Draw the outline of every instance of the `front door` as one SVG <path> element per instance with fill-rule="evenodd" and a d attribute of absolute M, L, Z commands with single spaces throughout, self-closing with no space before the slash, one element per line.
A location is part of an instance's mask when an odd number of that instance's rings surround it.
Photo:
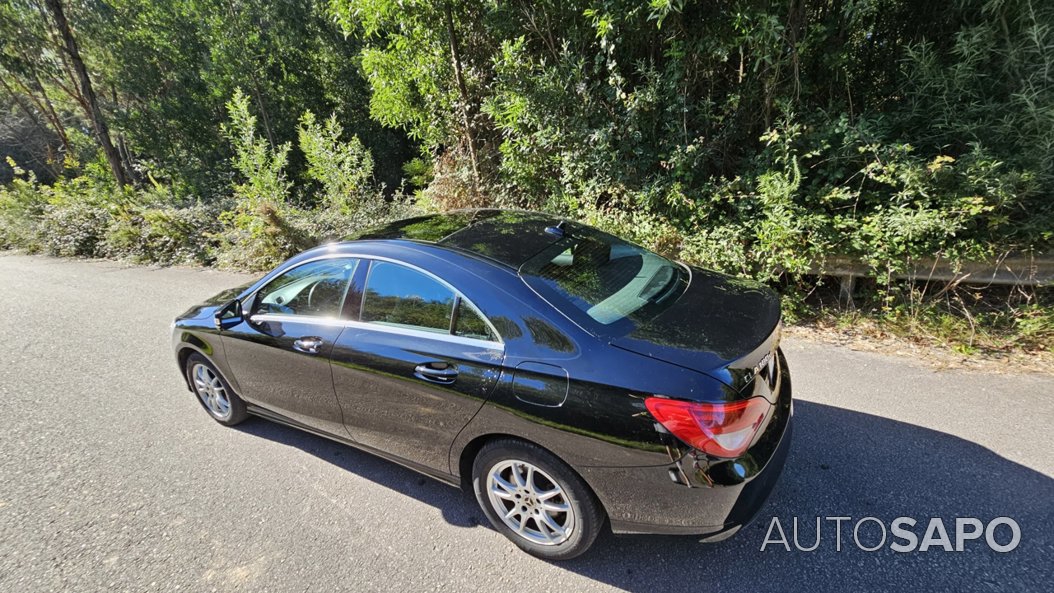
<path fill-rule="evenodd" d="M 426 273 L 392 262 L 374 261 L 369 270 L 362 298 L 360 320 L 350 322 L 331 353 L 334 383 L 349 433 L 358 442 L 438 472 L 449 473 L 449 449 L 454 438 L 480 408 L 498 379 L 504 354 L 503 345 L 482 315 L 453 289 Z"/>
<path fill-rule="evenodd" d="M 227 361 L 237 381 L 241 397 L 249 402 L 276 412 L 309 427 L 345 436 L 340 407 L 334 394 L 329 356 L 343 328 L 341 309 L 358 260 L 351 258 L 330 258 L 302 264 L 278 276 L 257 292 L 250 306 L 250 312 L 245 321 L 223 334 Z"/>

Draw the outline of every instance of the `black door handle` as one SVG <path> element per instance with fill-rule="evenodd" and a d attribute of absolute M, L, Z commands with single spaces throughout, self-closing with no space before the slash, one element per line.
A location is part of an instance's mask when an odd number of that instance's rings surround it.
<path fill-rule="evenodd" d="M 298 351 L 310 354 L 318 354 L 324 342 L 320 337 L 309 336 L 300 338 L 293 342 L 293 348 Z"/>
<path fill-rule="evenodd" d="M 434 383 L 445 384 L 452 384 L 456 379 L 458 375 L 458 370 L 454 366 L 443 363 L 438 364 L 444 364 L 444 368 L 438 368 L 431 366 L 433 363 L 428 363 L 415 366 L 415 377 Z"/>

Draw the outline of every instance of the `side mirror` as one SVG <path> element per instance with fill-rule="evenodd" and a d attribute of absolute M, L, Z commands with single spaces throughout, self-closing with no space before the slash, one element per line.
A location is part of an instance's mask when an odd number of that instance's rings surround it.
<path fill-rule="evenodd" d="M 240 300 L 236 299 L 221 307 L 215 314 L 214 320 L 216 328 L 220 331 L 234 327 L 243 321 L 243 315 L 242 304 Z"/>

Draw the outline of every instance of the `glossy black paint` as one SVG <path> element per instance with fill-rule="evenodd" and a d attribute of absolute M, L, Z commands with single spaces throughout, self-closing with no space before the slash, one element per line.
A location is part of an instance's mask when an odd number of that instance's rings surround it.
<path fill-rule="evenodd" d="M 341 410 L 335 397 L 329 358 L 334 343 L 343 330 L 341 326 L 283 321 L 267 321 L 259 323 L 246 320 L 222 333 L 227 366 L 238 380 L 238 393 L 245 400 L 282 414 L 304 425 L 331 432 L 345 433 Z M 325 345 L 321 353 L 315 356 L 293 349 L 293 342 L 304 337 L 321 337 Z"/>
<path fill-rule="evenodd" d="M 778 479 L 790 447 L 792 410 L 791 381 L 785 358 L 779 353 L 778 373 L 773 379 L 772 388 L 758 388 L 775 393 L 778 399 L 768 424 L 748 451 L 737 459 L 713 459 L 691 449 L 677 450 L 678 463 L 668 467 L 584 468 L 583 477 L 594 487 L 612 518 L 613 530 L 626 533 L 648 533 L 713 534 L 717 540 L 730 535 L 754 518 Z M 647 484 L 646 488 L 626 488 L 633 484 Z"/>
<path fill-rule="evenodd" d="M 345 411 L 345 426 L 354 439 L 363 445 L 382 450 L 440 472 L 449 472 L 449 447 L 457 434 L 482 406 L 501 372 L 502 353 L 500 349 L 454 344 L 441 340 L 392 334 L 361 327 L 348 327 L 334 346 L 332 378 L 340 405 Z M 451 384 L 440 383 L 415 371 L 421 365 L 445 366 L 458 374 Z"/>
<path fill-rule="evenodd" d="M 530 257 L 558 241 L 560 237 L 545 230 L 563 223 L 560 219 L 538 212 L 485 209 L 452 212 L 441 215 L 430 215 L 395 222 L 362 234 L 357 239 L 401 239 L 428 242 L 482 256 L 508 267 L 517 268 Z"/>
<path fill-rule="evenodd" d="M 517 266 L 561 238 L 544 230 L 563 222 L 546 214 L 491 211 L 459 212 L 402 221 L 366 234 L 364 239 L 323 246 L 294 257 L 251 285 L 227 292 L 193 308 L 176 320 L 172 339 L 181 363 L 190 352 L 200 352 L 210 359 L 254 413 L 371 451 L 440 479 L 463 484 L 474 454 L 487 439 L 509 434 L 541 445 L 574 467 L 602 501 L 616 532 L 730 534 L 758 511 L 779 473 L 790 441 L 791 387 L 785 360 L 779 352 L 779 301 L 767 289 L 694 268 L 688 288 L 673 307 L 620 336 L 599 336 L 568 317 L 519 276 Z M 467 342 L 387 331 L 357 321 L 365 267 L 360 262 L 340 318 L 323 323 L 250 319 L 254 294 L 276 276 L 307 261 L 326 257 L 357 258 L 361 261 L 397 261 L 428 272 L 448 283 L 481 311 L 500 336 L 500 343 Z M 649 414 L 642 401 L 652 394 L 703 402 L 725 401 L 761 395 L 774 404 L 766 424 L 748 451 L 735 460 L 709 458 L 668 434 Z M 326 346 L 316 355 L 292 349 L 294 339 L 319 336 Z M 457 372 L 453 383 L 436 382 L 416 371 L 423 365 Z M 242 315 L 219 331 L 215 315 L 236 300 Z M 757 363 L 774 352 L 779 363 L 760 369 Z"/>
<path fill-rule="evenodd" d="M 760 339 L 769 336 L 780 320 L 780 303 L 772 291 L 757 283 L 729 277 L 697 268 L 691 268 L 691 284 L 673 305 L 656 317 L 636 323 L 628 334 L 612 338 L 611 343 L 616 346 L 702 372 L 708 372 L 726 367 L 757 347 Z"/>

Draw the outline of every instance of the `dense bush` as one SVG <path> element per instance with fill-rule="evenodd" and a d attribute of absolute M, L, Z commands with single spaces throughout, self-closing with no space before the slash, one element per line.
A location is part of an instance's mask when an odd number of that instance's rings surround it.
<path fill-rule="evenodd" d="M 855 256 L 883 275 L 902 269 L 915 259 L 937 256 L 953 259 L 984 260 L 996 255 L 997 249 L 1026 248 L 1049 241 L 1050 226 L 1013 219 L 1022 200 L 1037 200 L 1034 177 L 1009 170 L 978 146 L 958 159 L 943 155 L 930 160 L 918 156 L 910 145 L 867 146 L 844 130 L 838 140 L 849 150 L 867 154 L 847 176 L 857 180 L 856 186 L 825 182 L 817 172 L 816 161 L 831 156 L 810 146 L 801 126 L 784 122 L 765 135 L 766 149 L 758 159 L 764 163 L 745 176 L 712 182 L 706 191 L 693 197 L 676 188 L 661 197 L 676 213 L 664 215 L 626 198 L 601 204 L 575 202 L 572 210 L 601 226 L 611 227 L 659 250 L 705 266 L 772 281 L 783 275 L 800 278 L 831 254 Z"/>
<path fill-rule="evenodd" d="M 215 261 L 218 243 L 217 238 L 221 231 L 218 208 L 198 203 L 182 206 L 163 203 L 130 206 L 116 215 L 107 230 L 105 241 L 105 253 L 114 257 L 125 257 L 139 263 L 156 263 L 165 265 L 182 264 L 209 265 Z"/>
<path fill-rule="evenodd" d="M 256 117 L 251 113 L 248 97 L 238 91 L 227 105 L 231 121 L 223 128 L 234 148 L 233 163 L 239 177 L 233 186 L 233 207 L 221 215 L 223 230 L 219 237 L 218 260 L 221 265 L 249 269 L 269 269 L 297 252 L 327 240 L 344 237 L 365 226 L 378 223 L 409 209 L 400 198 L 386 200 L 382 190 L 372 178 L 372 157 L 357 138 L 341 141 L 342 130 L 333 116 L 321 125 L 309 111 L 302 117 L 298 136 L 300 149 L 306 162 L 308 175 L 317 184 L 319 191 L 304 208 L 292 203 L 291 184 L 286 175 L 286 167 L 292 146 L 287 143 L 274 148 L 258 134 Z"/>
<path fill-rule="evenodd" d="M 105 252 L 103 248 L 107 231 L 111 221 L 110 212 L 103 207 L 87 202 L 71 202 L 46 205 L 38 227 L 41 247 L 47 254 L 71 257 L 75 256 L 92 257 L 104 256 Z"/>
<path fill-rule="evenodd" d="M 390 219 L 413 215 L 417 208 L 401 195 L 386 199 L 382 187 L 372 177 L 372 155 L 355 137 L 343 142 L 340 127 L 332 116 L 320 125 L 309 112 L 302 119 L 298 148 L 320 193 L 310 198 L 302 196 L 296 205 L 285 170 L 293 147 L 289 142 L 274 149 L 257 131 L 257 122 L 246 96 L 238 91 L 228 104 L 230 120 L 223 128 L 233 148 L 232 164 L 238 175 L 231 186 L 229 199 L 207 203 L 179 198 L 171 189 L 156 183 L 146 188 L 118 190 L 103 173 L 58 180 L 51 185 L 40 183 L 33 174 L 11 164 L 16 176 L 12 183 L 0 187 L 0 247 L 67 256 L 126 258 L 139 263 L 217 265 L 238 269 L 267 270 L 299 251 L 328 241 L 344 239 L 362 229 Z"/>
<path fill-rule="evenodd" d="M 406 129 L 439 156 L 428 195 L 440 207 L 495 204 L 542 208 L 620 228 L 645 243 L 719 269 L 769 279 L 789 275 L 795 279 L 829 254 L 857 256 L 882 275 L 918 257 L 985 258 L 999 252 L 1050 247 L 1054 234 L 1054 7 L 1023 0 L 959 0 L 951 5 L 890 0 L 771 2 L 756 0 L 723 0 L 718 2 L 550 1 L 459 4 L 444 32 L 450 3 L 333 0 L 334 10 L 347 32 L 367 37 L 362 56 L 375 116 Z M 462 52 L 450 54 L 455 40 Z"/>
<path fill-rule="evenodd" d="M 98 257 L 106 255 L 103 244 L 112 216 L 112 209 L 117 207 L 126 195 L 114 191 L 111 184 L 90 173 L 73 179 L 61 179 L 50 185 L 40 183 L 32 172 L 26 172 L 12 161 L 11 166 L 16 177 L 10 184 L 0 187 L 0 247 L 19 248 L 32 252 L 41 251 L 52 255 Z"/>
<path fill-rule="evenodd" d="M 64 68 L 65 48 L 55 45 L 54 5 L 21 0 L 0 6 L 0 74 L 6 94 L 0 99 L 0 152 L 31 156 L 43 182 L 23 171 L 0 189 L 0 247 L 166 263 L 192 262 L 265 269 L 301 249 L 412 210 L 484 206 L 529 207 L 587 220 L 692 263 L 767 281 L 783 289 L 792 310 L 824 290 L 821 272 L 829 259 L 849 257 L 869 265 L 874 280 L 862 284 L 860 302 L 893 320 L 921 318 L 919 300 L 937 301 L 933 294 L 894 277 L 918 259 L 987 260 L 1009 253 L 1050 252 L 1054 240 L 1054 5 L 1033 0 L 954 0 L 948 4 L 907 0 L 507 0 L 296 0 L 290 3 L 153 2 L 138 0 L 77 4 L 69 15 L 99 95 L 96 111 Z M 938 304 L 951 317 L 1043 336 L 1050 304 L 1024 291 L 1001 302 L 1013 321 L 974 308 L 970 297 L 949 286 Z M 110 133 L 85 134 L 108 121 Z"/>
<path fill-rule="evenodd" d="M 11 183 L 0 186 L 0 248 L 8 249 L 17 248 L 33 252 L 40 250 L 38 225 L 46 204 L 46 200 L 39 187 L 34 173 L 24 171 L 9 156 L 8 163 L 15 176 Z"/>

